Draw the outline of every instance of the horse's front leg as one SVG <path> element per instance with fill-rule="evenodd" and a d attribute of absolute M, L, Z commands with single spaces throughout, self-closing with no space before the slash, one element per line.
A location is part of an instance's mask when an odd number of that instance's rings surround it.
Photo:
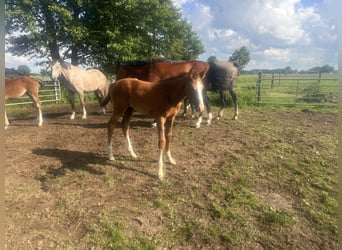
<path fill-rule="evenodd" d="M 205 91 L 204 97 L 204 101 L 207 109 L 208 117 L 207 122 L 206 120 L 207 125 L 210 125 L 212 120 L 212 116 L 211 107 L 210 103 L 209 98 L 206 92 Z"/>
<path fill-rule="evenodd" d="M 9 123 L 6 111 L 5 112 L 5 129 L 7 129 L 7 128 L 9 124 Z"/>
<path fill-rule="evenodd" d="M 165 125 L 164 127 L 165 122 L 165 118 L 163 117 L 157 117 L 156 119 L 158 131 L 159 140 L 158 143 L 159 150 L 158 167 L 158 175 L 160 180 L 163 180 L 164 176 L 165 176 L 163 162 L 163 154 L 165 147 L 166 142 L 165 135 Z"/>
<path fill-rule="evenodd" d="M 221 105 L 218 113 L 217 120 L 218 120 L 223 116 L 223 112 L 224 108 L 226 105 L 226 96 L 224 91 L 222 90 L 219 91 L 220 101 Z"/>
<path fill-rule="evenodd" d="M 175 118 L 175 116 L 172 116 L 166 120 L 165 130 L 166 138 L 166 144 L 165 146 L 166 154 L 170 163 L 173 165 L 176 165 L 176 161 L 174 159 L 171 154 L 170 147 L 172 139 L 173 130 L 173 126 Z"/>
<path fill-rule="evenodd" d="M 68 91 L 69 101 L 71 105 L 72 111 L 72 113 L 70 117 L 71 120 L 75 119 L 76 110 L 75 107 L 75 92 L 74 92 L 70 90 Z"/>
<path fill-rule="evenodd" d="M 82 115 L 82 119 L 86 119 L 87 118 L 87 114 L 85 106 L 84 97 L 84 93 L 82 92 L 77 93 L 79 94 L 80 102 L 83 114 Z"/>
<path fill-rule="evenodd" d="M 129 125 L 131 117 L 133 113 L 133 109 L 132 108 L 128 108 L 125 113 L 122 122 L 122 128 L 126 143 L 127 148 L 133 158 L 137 158 L 137 156 L 133 149 L 130 139 L 129 134 Z"/>

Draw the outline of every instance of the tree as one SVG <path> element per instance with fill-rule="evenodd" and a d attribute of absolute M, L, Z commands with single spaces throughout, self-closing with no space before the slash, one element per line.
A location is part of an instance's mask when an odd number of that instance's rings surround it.
<path fill-rule="evenodd" d="M 31 71 L 29 67 L 25 65 L 20 65 L 18 66 L 16 72 L 17 70 L 18 74 L 28 76 L 26 75 L 30 75 Z"/>
<path fill-rule="evenodd" d="M 96 65 L 111 71 L 119 61 L 141 58 L 148 58 L 163 57 L 177 60 L 182 59 L 194 59 L 205 51 L 199 38 L 188 23 L 182 19 L 180 11 L 173 6 L 171 0 L 118 0 L 114 1 L 104 0 L 35 0 L 29 1 L 9 0 L 5 2 L 6 28 L 8 51 L 15 55 L 45 58 L 50 57 L 53 61 L 60 58 L 71 59 L 71 63 L 75 65 L 81 64 Z"/>
<path fill-rule="evenodd" d="M 229 61 L 233 61 L 238 63 L 239 65 L 239 71 L 240 71 L 249 63 L 250 59 L 250 54 L 248 48 L 245 46 L 243 46 L 239 49 L 235 50 L 231 57 L 230 56 Z"/>
<path fill-rule="evenodd" d="M 214 55 L 210 56 L 207 60 L 207 62 L 214 62 L 218 61 L 216 57 L 217 56 L 212 56 Z"/>

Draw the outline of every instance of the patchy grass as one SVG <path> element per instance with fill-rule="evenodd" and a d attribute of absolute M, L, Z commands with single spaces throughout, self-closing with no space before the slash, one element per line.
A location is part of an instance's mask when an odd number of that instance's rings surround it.
<path fill-rule="evenodd" d="M 139 124 L 149 124 L 151 118 L 140 116 L 133 118 L 130 137 L 140 158 L 131 160 L 125 148 L 121 132 L 117 128 L 113 145 L 116 162 L 106 161 L 105 124 L 109 117 L 95 116 L 91 112 L 87 121 L 80 120 L 70 121 L 67 115 L 47 119 L 43 129 L 39 131 L 26 120 L 16 120 L 6 132 L 6 207 L 7 248 L 12 249 L 22 247 L 48 249 L 249 249 L 337 249 L 337 111 L 260 108 L 241 109 L 240 121 L 231 121 L 229 112 L 225 112 L 225 118 L 196 130 L 190 126 L 194 121 L 178 118 L 175 125 L 172 149 L 177 165 L 166 164 L 166 179 L 161 183 L 157 178 L 157 134 L 155 129 Z"/>

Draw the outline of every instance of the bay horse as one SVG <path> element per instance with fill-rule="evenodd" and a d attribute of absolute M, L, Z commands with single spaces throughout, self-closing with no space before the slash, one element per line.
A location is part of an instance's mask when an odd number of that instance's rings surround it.
<path fill-rule="evenodd" d="M 171 78 L 189 72 L 191 68 L 195 66 L 201 78 L 205 78 L 209 69 L 209 64 L 206 62 L 196 60 L 190 61 L 168 61 L 161 59 L 157 59 L 153 60 L 139 60 L 126 62 L 121 64 L 118 69 L 116 77 L 116 81 L 125 78 L 137 78 L 145 81 L 154 82 L 165 79 Z M 109 101 L 108 97 L 106 101 L 102 102 L 105 106 Z M 201 123 L 201 120 L 197 120 L 196 127 Z"/>
<path fill-rule="evenodd" d="M 122 128 L 128 150 L 133 158 L 136 158 L 137 156 L 133 149 L 129 136 L 129 125 L 131 117 L 134 111 L 154 116 L 157 123 L 159 141 L 158 176 L 161 181 L 164 177 L 163 155 L 165 149 L 167 158 L 172 165 L 177 164 L 171 155 L 170 146 L 171 142 L 173 125 L 175 118 L 181 107 L 181 101 L 187 96 L 200 110 L 204 110 L 203 97 L 202 93 L 204 85 L 197 69 L 194 67 L 187 73 L 182 74 L 177 77 L 160 80 L 156 82 L 151 82 L 139 80 L 135 78 L 124 78 L 115 82 L 110 89 L 108 95 L 112 103 L 113 111 L 107 126 L 108 139 L 107 144 L 107 152 L 110 160 L 115 160 L 112 151 L 112 139 L 115 126 L 120 117 L 123 115 L 122 124 Z"/>
<path fill-rule="evenodd" d="M 87 115 L 84 99 L 84 92 L 94 92 L 96 97 L 100 103 L 107 94 L 109 86 L 109 82 L 107 81 L 107 77 L 100 71 L 96 69 L 92 69 L 84 70 L 80 68 L 62 60 L 57 60 L 53 62 L 52 69 L 52 80 L 58 80 L 67 88 L 69 95 L 69 100 L 71 104 L 72 109 L 72 113 L 69 119 L 74 119 L 76 114 L 75 105 L 75 100 L 74 96 L 76 92 L 79 96 L 81 107 L 83 112 L 82 119 L 86 119 Z M 105 108 L 101 108 L 100 112 L 105 112 Z"/>
<path fill-rule="evenodd" d="M 14 98 L 18 98 L 22 96 L 26 93 L 32 100 L 38 113 L 37 118 L 37 124 L 39 127 L 43 125 L 42 110 L 41 105 L 38 94 L 39 89 L 42 85 L 42 83 L 38 80 L 34 78 L 27 76 L 23 76 L 13 79 L 6 79 L 5 82 L 5 100 Z M 5 109 L 5 128 L 6 130 L 9 124 L 8 118 Z"/>
<path fill-rule="evenodd" d="M 233 101 L 234 107 L 234 113 L 233 120 L 238 120 L 238 101 L 237 96 L 234 89 L 235 83 L 238 76 L 238 66 L 239 66 L 236 62 L 226 61 L 218 61 L 216 62 L 209 62 L 210 67 L 208 71 L 206 79 L 205 78 L 206 90 L 204 93 L 204 101 L 207 108 L 208 114 L 208 121 L 210 121 L 212 117 L 211 112 L 211 108 L 209 100 L 206 91 L 210 91 L 218 92 L 220 97 L 220 103 L 221 105 L 217 117 L 219 120 L 223 115 L 223 111 L 227 104 L 227 99 L 225 91 L 229 91 Z M 186 112 L 186 104 L 184 107 L 183 116 Z M 202 114 L 201 112 L 199 115 L 199 120 L 201 120 Z M 192 113 L 194 113 L 194 109 L 192 107 Z"/>

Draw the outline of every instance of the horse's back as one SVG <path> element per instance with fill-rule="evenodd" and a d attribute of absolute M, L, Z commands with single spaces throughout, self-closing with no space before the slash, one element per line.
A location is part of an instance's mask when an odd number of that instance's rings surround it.
<path fill-rule="evenodd" d="M 15 98 L 20 97 L 26 93 L 28 91 L 33 93 L 38 94 L 39 85 L 39 81 L 36 79 L 32 77 L 28 76 L 24 76 L 13 79 L 9 79 L 5 80 L 5 99 L 10 98 Z"/>
<path fill-rule="evenodd" d="M 238 68 L 233 62 L 227 61 L 221 61 L 217 62 L 210 62 L 209 64 L 210 66 L 208 74 L 208 79 L 211 84 L 212 89 L 215 90 L 225 90 L 228 88 L 230 88 L 236 78 L 237 78 L 238 74 Z"/>

